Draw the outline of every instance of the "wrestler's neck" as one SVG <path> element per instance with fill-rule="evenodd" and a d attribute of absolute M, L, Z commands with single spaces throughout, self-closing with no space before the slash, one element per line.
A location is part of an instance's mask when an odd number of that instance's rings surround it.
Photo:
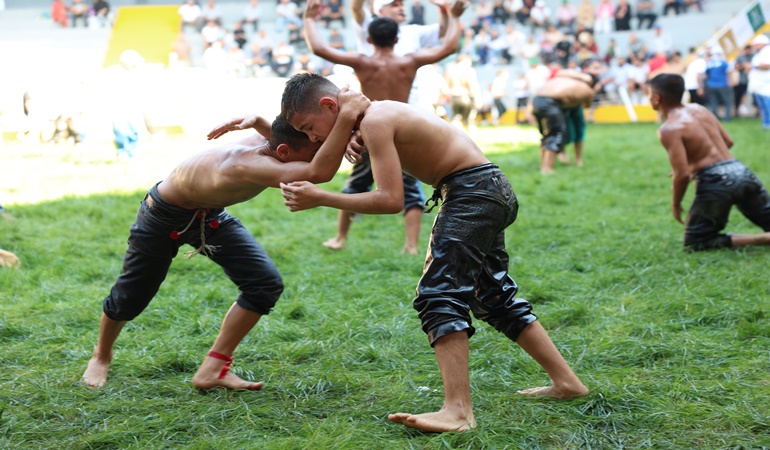
<path fill-rule="evenodd" d="M 668 105 L 661 103 L 659 109 L 663 118 L 668 120 L 669 115 L 676 112 L 681 109 L 684 108 L 684 104 L 680 103 Z"/>

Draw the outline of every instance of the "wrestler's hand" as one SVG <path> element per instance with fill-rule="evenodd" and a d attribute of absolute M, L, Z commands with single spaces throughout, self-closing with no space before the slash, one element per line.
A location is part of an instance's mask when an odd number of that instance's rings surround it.
<path fill-rule="evenodd" d="M 308 0 L 307 3 L 306 8 L 303 14 L 303 19 L 317 20 L 321 14 L 323 7 L 323 3 L 319 0 Z"/>
<path fill-rule="evenodd" d="M 340 110 L 339 114 L 350 120 L 357 120 L 360 115 L 370 106 L 371 102 L 369 99 L 360 92 L 349 89 L 349 86 L 345 86 L 338 95 L 338 102 Z"/>
<path fill-rule="evenodd" d="M 467 4 L 464 0 L 455 0 L 450 6 L 449 10 L 451 15 L 458 18 L 461 17 L 465 10 L 466 10 Z M 448 4 L 444 1 L 444 5 Z"/>
<path fill-rule="evenodd" d="M 296 181 L 289 183 L 280 183 L 281 193 L 285 200 L 285 205 L 293 212 L 310 209 L 321 206 L 321 197 L 325 191 L 319 188 L 315 185 L 306 181 Z"/>
<path fill-rule="evenodd" d="M 432 3 L 441 9 L 442 12 L 446 12 L 448 4 L 448 0 L 431 0 L 431 4 Z"/>
<path fill-rule="evenodd" d="M 361 154 L 366 151 L 360 130 L 355 130 L 351 137 L 346 148 L 346 152 L 345 157 L 347 161 L 353 164 L 362 160 Z"/>
<path fill-rule="evenodd" d="M 683 224 L 684 223 L 681 217 L 682 215 L 682 208 L 681 204 L 672 204 L 672 212 L 674 217 L 678 222 Z"/>
<path fill-rule="evenodd" d="M 247 129 L 255 127 L 259 118 L 259 115 L 251 115 L 242 117 L 235 118 L 220 124 L 210 131 L 207 136 L 208 140 L 217 139 L 228 132 Z"/>

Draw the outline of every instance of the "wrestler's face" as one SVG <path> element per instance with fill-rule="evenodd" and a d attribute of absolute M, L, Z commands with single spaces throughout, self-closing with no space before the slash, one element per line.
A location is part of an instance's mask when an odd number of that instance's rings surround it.
<path fill-rule="evenodd" d="M 333 127 L 337 117 L 337 105 L 335 100 L 326 97 L 320 100 L 321 106 L 320 112 L 296 113 L 292 118 L 290 124 L 297 130 L 306 134 L 312 142 L 322 142 L 327 138 Z"/>
<path fill-rule="evenodd" d="M 659 111 L 661 102 L 661 98 L 660 94 L 653 89 L 649 89 L 649 96 L 650 106 L 654 109 L 652 110 Z"/>
<path fill-rule="evenodd" d="M 321 146 L 321 142 L 310 142 L 305 145 L 301 148 L 297 149 L 290 149 L 287 155 L 286 162 L 292 162 L 296 161 L 303 162 L 311 162 Z"/>

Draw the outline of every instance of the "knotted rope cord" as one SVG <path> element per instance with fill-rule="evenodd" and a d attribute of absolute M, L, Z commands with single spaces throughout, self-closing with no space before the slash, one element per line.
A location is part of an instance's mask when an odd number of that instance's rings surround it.
<path fill-rule="evenodd" d="M 209 211 L 204 209 L 205 210 L 198 210 L 184 229 L 177 233 L 180 235 L 184 233 L 189 229 L 196 218 L 200 218 L 200 231 L 201 245 L 197 248 L 184 253 L 184 256 L 189 259 L 198 254 L 202 254 L 209 257 L 219 249 L 219 246 L 206 244 L 205 241 L 205 219 Z"/>

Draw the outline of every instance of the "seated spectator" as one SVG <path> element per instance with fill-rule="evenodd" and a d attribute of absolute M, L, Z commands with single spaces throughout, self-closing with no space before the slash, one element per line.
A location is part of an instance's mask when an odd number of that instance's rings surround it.
<path fill-rule="evenodd" d="M 646 29 L 651 29 L 655 23 L 657 15 L 654 11 L 655 4 L 653 0 L 638 0 L 636 4 L 637 15 L 638 21 L 638 25 L 637 29 L 642 29 L 645 22 L 647 23 Z"/>
<path fill-rule="evenodd" d="M 619 0 L 614 16 L 615 18 L 615 31 L 627 31 L 631 29 L 632 10 L 627 0 Z"/>
<path fill-rule="evenodd" d="M 180 15 L 183 27 L 191 27 L 198 31 L 202 23 L 202 12 L 195 0 L 187 0 L 178 10 L 179 15 Z"/>
<path fill-rule="evenodd" d="M 415 0 L 411 8 L 411 20 L 408 24 L 417 25 L 425 25 L 425 19 L 424 17 L 425 13 L 425 9 L 419 0 Z"/>
<path fill-rule="evenodd" d="M 232 37 L 234 42 L 238 47 L 239 49 L 243 49 L 246 44 L 248 40 L 247 35 L 243 27 L 243 22 L 236 22 L 233 27 Z"/>
<path fill-rule="evenodd" d="M 530 15 L 530 22 L 532 27 L 546 28 L 550 23 L 552 19 L 551 16 L 551 11 L 549 7 L 547 7 L 544 0 L 537 0 L 534 8 L 532 8 Z"/>
<path fill-rule="evenodd" d="M 292 74 L 303 73 L 311 73 L 316 72 L 316 64 L 312 60 L 307 52 L 304 52 L 299 55 L 296 61 L 292 70 Z"/>
<path fill-rule="evenodd" d="M 673 44 L 671 38 L 667 33 L 663 31 L 661 26 L 657 24 L 653 27 L 654 33 L 650 47 L 650 50 L 654 53 L 662 52 L 667 53 L 672 52 Z"/>
<path fill-rule="evenodd" d="M 53 22 L 60 25 L 61 27 L 66 28 L 68 25 L 68 21 L 67 6 L 63 0 L 53 0 L 51 10 L 51 15 Z"/>
<path fill-rule="evenodd" d="M 480 24 L 484 22 L 493 22 L 493 5 L 485 0 L 478 0 L 475 4 L 474 12 L 474 16 Z"/>
<path fill-rule="evenodd" d="M 110 7 L 109 3 L 105 0 L 95 0 L 92 7 L 92 11 L 93 17 L 97 24 L 101 27 L 105 27 L 111 20 L 110 11 Z"/>
<path fill-rule="evenodd" d="M 657 52 L 647 61 L 648 65 L 648 69 L 650 74 L 656 72 L 660 69 L 665 65 L 668 58 L 666 52 Z M 650 75 L 648 78 L 649 79 L 653 78 Z"/>
<path fill-rule="evenodd" d="M 629 95 L 633 104 L 642 104 L 646 98 L 645 96 L 646 82 L 649 71 L 648 66 L 643 59 L 633 58 L 628 71 L 628 89 Z"/>
<path fill-rule="evenodd" d="M 596 9 L 596 17 L 594 27 L 594 32 L 597 34 L 603 34 L 610 33 L 613 19 L 614 19 L 615 7 L 611 0 L 601 0 Z"/>
<path fill-rule="evenodd" d="M 257 36 L 252 37 L 251 41 L 258 44 L 260 48 L 264 49 L 269 53 L 271 53 L 274 46 L 274 44 L 271 38 L 268 34 L 266 30 L 260 29 Z"/>
<path fill-rule="evenodd" d="M 577 11 L 576 24 L 578 31 L 582 28 L 582 29 L 589 30 L 593 31 L 595 24 L 595 9 L 590 0 L 583 0 Z"/>
<path fill-rule="evenodd" d="M 203 39 L 204 44 L 204 48 L 208 48 L 212 44 L 215 42 L 223 39 L 225 34 L 221 26 L 213 20 L 208 20 L 205 25 L 201 30 L 201 35 Z"/>
<path fill-rule="evenodd" d="M 285 30 L 289 23 L 294 23 L 298 26 L 301 26 L 301 20 L 299 16 L 299 9 L 296 3 L 289 0 L 279 0 L 276 10 L 275 31 L 281 33 Z"/>
<path fill-rule="evenodd" d="M 273 50 L 270 65 L 271 69 L 280 77 L 288 77 L 292 70 L 294 63 L 294 56 L 295 52 L 294 48 L 284 41 L 281 41 Z"/>
<path fill-rule="evenodd" d="M 73 3 L 69 10 L 73 28 L 76 28 L 78 21 L 82 20 L 83 24 L 83 27 L 88 28 L 89 6 L 82 1 L 84 0 L 73 0 Z"/>
<path fill-rule="evenodd" d="M 510 56 L 508 53 L 508 42 L 505 36 L 501 35 L 497 28 L 493 28 L 490 34 L 490 38 L 488 44 L 490 62 L 497 64 L 502 64 L 502 62 L 505 58 L 506 63 L 510 63 Z"/>
<path fill-rule="evenodd" d="M 664 0 L 663 7 L 663 15 L 667 17 L 669 9 L 673 9 L 676 15 L 680 14 L 680 0 Z"/>
<path fill-rule="evenodd" d="M 252 25 L 253 31 L 257 31 L 260 19 L 262 15 L 262 10 L 258 0 L 249 0 L 249 4 L 244 7 L 243 13 L 243 17 L 242 21 L 244 25 Z"/>
<path fill-rule="evenodd" d="M 326 28 L 330 27 L 331 22 L 338 21 L 344 29 L 345 25 L 345 9 L 340 0 L 328 0 L 328 2 L 323 9 L 322 16 L 321 20 L 324 22 Z"/>
<path fill-rule="evenodd" d="M 223 13 L 220 7 L 216 4 L 214 0 L 208 0 L 205 5 L 201 9 L 201 16 L 203 21 L 206 22 L 213 21 L 222 27 L 222 19 Z"/>
<path fill-rule="evenodd" d="M 344 40 L 344 38 L 340 32 L 338 28 L 331 28 L 330 33 L 330 37 L 329 35 L 328 42 L 329 46 L 333 48 L 338 50 L 345 51 L 346 47 Z"/>
<path fill-rule="evenodd" d="M 638 37 L 635 33 L 630 33 L 628 37 L 629 59 L 633 59 L 634 58 L 643 60 L 647 58 L 648 50 L 647 45 L 642 41 Z"/>
<path fill-rule="evenodd" d="M 506 24 L 510 17 L 510 14 L 504 0 L 494 0 L 492 11 L 492 19 L 493 23 L 498 24 Z"/>
<path fill-rule="evenodd" d="M 247 57 L 245 51 L 235 45 L 230 47 L 226 54 L 226 71 L 229 76 L 236 78 L 244 78 L 247 74 Z"/>
<path fill-rule="evenodd" d="M 288 43 L 296 49 L 299 50 L 306 50 L 306 43 L 301 29 L 294 23 L 292 22 L 288 24 Z"/>
<path fill-rule="evenodd" d="M 576 19 L 578 14 L 577 9 L 569 3 L 569 0 L 562 0 L 562 4 L 556 12 L 556 18 L 557 24 L 560 30 L 565 33 L 569 33 L 574 32 Z"/>
<path fill-rule="evenodd" d="M 260 46 L 259 42 L 251 42 L 250 51 L 247 57 L 246 64 L 254 76 L 258 78 L 266 75 L 266 71 L 270 69 L 270 61 L 271 57 L 269 49 Z"/>
<path fill-rule="evenodd" d="M 653 71 L 652 70 L 648 76 L 648 80 L 650 80 L 659 74 L 670 74 L 683 75 L 685 71 L 686 67 L 681 57 L 681 53 L 677 51 L 667 56 L 666 62 L 660 67 Z"/>
<path fill-rule="evenodd" d="M 169 67 L 189 67 L 191 63 L 190 57 L 191 47 L 187 41 L 185 32 L 181 31 L 177 34 L 177 38 L 172 45 L 172 49 L 169 58 Z"/>
<path fill-rule="evenodd" d="M 227 53 L 221 40 L 213 41 L 204 51 L 203 56 L 204 67 L 210 72 L 214 74 L 223 76 L 227 74 Z"/>
<path fill-rule="evenodd" d="M 613 37 L 609 42 L 607 50 L 603 59 L 604 63 L 609 66 L 619 55 L 625 58 L 617 44 L 616 40 Z"/>
<path fill-rule="evenodd" d="M 680 11 L 682 12 L 686 12 L 688 11 L 690 7 L 694 6 L 700 11 L 698 12 L 703 12 L 702 0 L 680 0 Z"/>
<path fill-rule="evenodd" d="M 534 34 L 528 34 L 526 38 L 526 42 L 521 46 L 520 51 L 522 59 L 530 63 L 526 68 L 533 68 L 531 63 L 533 59 L 537 59 L 536 63 L 540 63 L 539 59 L 541 51 L 540 44 L 536 42 Z"/>
<path fill-rule="evenodd" d="M 627 58 L 623 56 L 617 56 L 613 62 L 609 65 L 609 69 L 606 73 L 603 79 L 605 83 L 604 87 L 607 99 L 613 102 L 618 102 L 628 97 L 628 82 L 629 66 Z"/>
<path fill-rule="evenodd" d="M 535 0 L 515 0 L 511 9 L 514 13 L 515 18 L 520 24 L 524 25 L 528 24 L 530 18 L 531 12 L 535 5 Z"/>
<path fill-rule="evenodd" d="M 479 64 L 484 65 L 489 62 L 489 43 L 491 42 L 491 38 L 486 28 L 482 28 L 474 37 L 473 42 L 475 49 L 476 54 L 474 60 L 478 62 Z"/>

